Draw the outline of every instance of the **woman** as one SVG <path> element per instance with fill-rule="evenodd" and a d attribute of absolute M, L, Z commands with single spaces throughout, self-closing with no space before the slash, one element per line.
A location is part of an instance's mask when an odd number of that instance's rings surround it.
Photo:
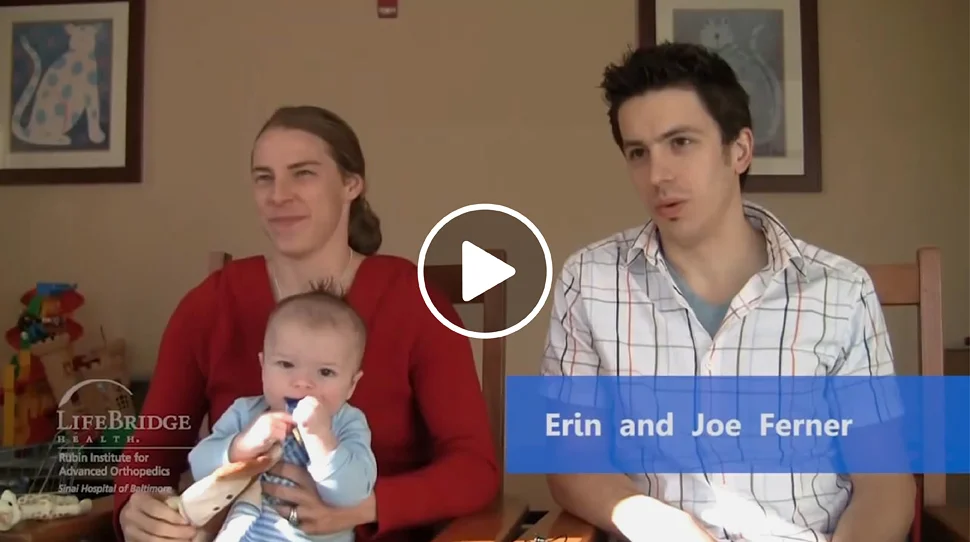
<path fill-rule="evenodd" d="M 362 377 L 351 402 L 368 416 L 379 473 L 375 494 L 360 506 L 346 509 L 330 508 L 319 500 L 306 471 L 289 464 L 276 467 L 276 473 L 303 485 L 297 489 L 268 485 L 265 490 L 296 505 L 295 517 L 306 534 L 324 534 L 356 527 L 358 539 L 425 540 L 433 523 L 479 511 L 496 497 L 499 479 L 486 409 L 469 341 L 440 324 L 425 306 L 419 291 L 416 265 L 398 257 L 375 255 L 381 243 L 380 222 L 365 200 L 365 162 L 355 133 L 339 116 L 317 107 L 285 107 L 275 112 L 258 135 L 252 154 L 253 188 L 260 218 L 273 247 L 271 256 L 235 260 L 190 291 L 179 303 L 162 337 L 158 361 L 142 414 L 169 417 L 168 430 L 137 430 L 126 452 L 126 464 L 133 467 L 158 467 L 160 476 L 118 476 L 115 504 L 116 528 L 131 542 L 161 539 L 190 540 L 195 531 L 164 505 L 158 487 L 174 487 L 186 467 L 187 450 L 195 443 L 204 414 L 215 421 L 237 397 L 262 393 L 258 360 L 267 318 L 276 301 L 324 281 L 341 290 L 367 323 L 369 332 Z M 457 323 L 459 318 L 447 299 L 432 290 L 438 309 Z M 291 517 L 288 506 L 280 515 Z"/>

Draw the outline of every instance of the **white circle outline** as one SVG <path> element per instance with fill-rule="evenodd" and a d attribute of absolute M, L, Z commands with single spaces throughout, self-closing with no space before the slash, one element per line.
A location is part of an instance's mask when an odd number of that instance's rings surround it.
<path fill-rule="evenodd" d="M 541 232 L 534 223 L 518 211 L 501 205 L 486 203 L 466 205 L 453 211 L 440 220 L 430 231 L 426 237 L 420 249 L 417 265 L 418 269 L 418 283 L 421 296 L 428 309 L 437 320 L 451 330 L 468 338 L 483 340 L 502 338 L 512 334 L 522 329 L 537 317 L 549 297 L 552 285 L 552 259 L 549 247 Z M 530 313 L 517 323 L 503 330 L 490 332 L 481 332 L 464 329 L 456 325 L 442 315 L 432 302 L 428 293 L 425 277 L 426 256 L 432 241 L 444 226 L 459 217 L 475 211 L 492 211 L 502 213 L 515 219 L 527 226 L 539 243 L 544 255 L 545 267 L 545 280 L 542 295 Z"/>

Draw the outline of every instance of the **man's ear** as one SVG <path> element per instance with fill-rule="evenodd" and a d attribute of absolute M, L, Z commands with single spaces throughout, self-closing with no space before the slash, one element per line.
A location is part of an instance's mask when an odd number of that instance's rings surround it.
<path fill-rule="evenodd" d="M 754 146 L 753 131 L 749 128 L 742 128 L 731 147 L 730 158 L 732 167 L 738 175 L 748 170 L 753 160 Z"/>

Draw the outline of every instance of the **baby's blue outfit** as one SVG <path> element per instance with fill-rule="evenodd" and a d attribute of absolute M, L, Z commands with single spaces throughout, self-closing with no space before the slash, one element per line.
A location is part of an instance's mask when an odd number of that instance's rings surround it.
<path fill-rule="evenodd" d="M 325 457 L 310 457 L 304 447 L 290 434 L 283 444 L 283 461 L 305 467 L 316 483 L 318 493 L 324 503 L 337 507 L 356 506 L 370 495 L 376 482 L 377 471 L 376 460 L 370 447 L 371 435 L 365 416 L 359 409 L 345 403 L 333 417 L 332 430 L 339 444 L 335 451 Z M 200 480 L 228 462 L 228 451 L 232 440 L 257 417 L 270 409 L 262 396 L 238 398 L 213 426 L 211 434 L 197 444 L 189 454 L 189 463 L 194 480 Z M 353 530 L 328 535 L 308 536 L 279 515 L 274 506 L 277 502 L 273 497 L 263 494 L 262 508 L 258 510 L 248 503 L 237 503 L 226 519 L 227 524 L 233 517 L 244 514 L 258 516 L 240 542 L 270 541 L 354 542 Z M 291 481 L 264 472 L 261 482 L 290 486 L 295 486 Z"/>

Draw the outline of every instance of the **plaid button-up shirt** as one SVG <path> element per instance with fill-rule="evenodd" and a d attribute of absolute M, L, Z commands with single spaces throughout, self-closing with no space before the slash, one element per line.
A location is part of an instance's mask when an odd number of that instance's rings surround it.
<path fill-rule="evenodd" d="M 792 237 L 775 216 L 755 204 L 743 204 L 748 220 L 765 233 L 769 265 L 750 279 L 733 300 L 718 332 L 711 338 L 674 284 L 660 247 L 658 229 L 652 221 L 583 248 L 567 258 L 554 292 L 551 320 L 541 372 L 547 375 L 763 376 L 892 375 L 894 370 L 893 356 L 883 314 L 870 277 L 861 266 Z M 706 525 L 711 535 L 723 540 L 744 539 L 800 541 L 828 540 L 851 495 L 851 480 L 835 474 L 668 474 L 647 472 L 633 477 L 645 494 L 686 511 Z"/>

